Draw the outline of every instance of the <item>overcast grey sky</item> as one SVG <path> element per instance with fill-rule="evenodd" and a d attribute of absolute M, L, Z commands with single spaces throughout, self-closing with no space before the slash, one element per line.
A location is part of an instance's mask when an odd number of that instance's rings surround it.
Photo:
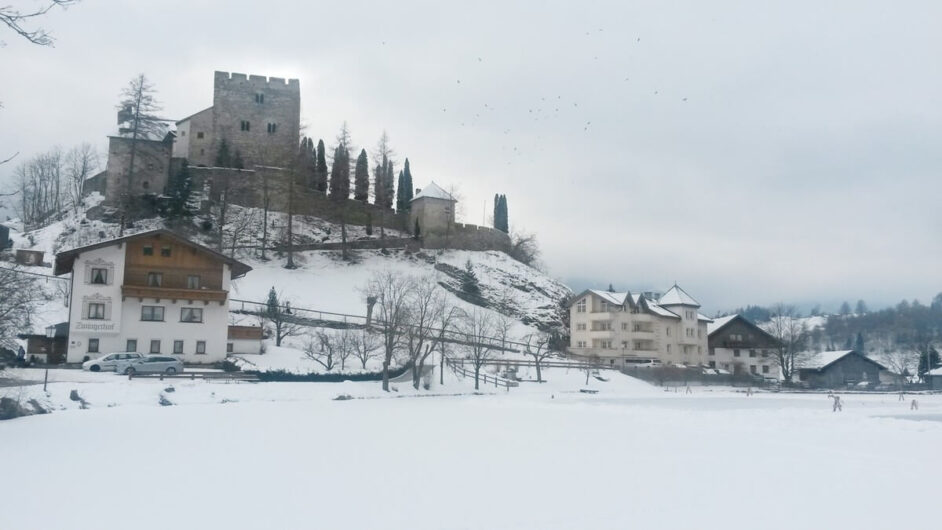
<path fill-rule="evenodd" d="M 481 224 L 483 207 L 497 192 L 508 195 L 511 228 L 538 233 L 549 271 L 575 288 L 665 289 L 676 280 L 710 311 L 751 303 L 865 300 L 873 307 L 915 297 L 925 302 L 942 289 L 942 129 L 941 2 L 700 1 L 602 2 L 329 2 L 162 0 L 87 0 L 65 12 L 53 13 L 42 22 L 58 39 L 55 49 L 34 47 L 1 31 L 0 66 L 0 154 L 19 151 L 24 158 L 48 147 L 90 141 L 103 148 L 120 90 L 135 73 L 144 72 L 155 82 L 168 117 L 181 118 L 211 105 L 214 69 L 301 79 L 302 119 L 310 136 L 331 140 L 345 119 L 357 144 L 371 148 L 385 128 L 402 160 L 408 155 L 417 187 L 431 181 L 462 189 L 464 221 Z M 13 168 L 0 166 L 0 185 Z"/>

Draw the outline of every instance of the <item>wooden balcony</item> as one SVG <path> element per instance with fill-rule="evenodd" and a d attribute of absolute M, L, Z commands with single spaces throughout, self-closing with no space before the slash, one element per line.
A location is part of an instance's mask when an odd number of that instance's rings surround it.
<path fill-rule="evenodd" d="M 164 300 L 162 299 L 173 300 L 200 301 L 226 303 L 228 292 L 223 290 L 207 289 L 189 289 L 158 287 L 151 287 L 126 284 L 122 286 L 122 297 L 131 297 Z"/>

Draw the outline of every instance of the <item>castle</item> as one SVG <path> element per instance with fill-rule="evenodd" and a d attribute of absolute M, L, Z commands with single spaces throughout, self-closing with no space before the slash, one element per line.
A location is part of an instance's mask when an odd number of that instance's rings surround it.
<path fill-rule="evenodd" d="M 177 122 L 172 152 L 172 157 L 186 159 L 191 166 L 210 167 L 214 165 L 221 142 L 227 142 L 232 153 L 240 153 L 246 167 L 260 166 L 289 167 L 295 158 L 300 140 L 300 89 L 298 80 L 215 71 L 214 76 L 214 93 L 212 106 Z"/>
<path fill-rule="evenodd" d="M 132 141 L 127 124 L 131 114 L 130 108 L 118 112 L 118 132 L 110 136 L 106 170 L 86 181 L 85 193 L 96 191 L 105 196 L 105 205 L 113 207 L 131 199 L 144 208 L 147 202 L 137 199 L 150 197 L 155 202 L 166 188 L 170 177 L 185 163 L 189 168 L 194 188 L 208 190 L 210 200 L 218 200 L 224 192 L 227 202 L 258 208 L 265 202 L 273 211 L 287 211 L 290 205 L 293 212 L 353 224 L 378 226 L 410 233 L 426 248 L 463 248 L 471 250 L 509 250 L 510 240 L 506 233 L 491 228 L 455 223 L 455 199 L 433 182 L 423 190 L 418 190 L 406 211 L 396 211 L 374 204 L 348 199 L 338 201 L 315 189 L 304 175 L 306 161 L 300 155 L 300 80 L 215 71 L 213 105 L 176 122 L 170 122 Z M 223 145 L 228 152 L 229 164 L 218 168 Z M 132 173 L 131 144 L 136 144 Z"/>

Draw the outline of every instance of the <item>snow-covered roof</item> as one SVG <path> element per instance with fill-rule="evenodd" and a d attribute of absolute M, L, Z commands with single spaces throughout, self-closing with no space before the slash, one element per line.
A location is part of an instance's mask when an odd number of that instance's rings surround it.
<path fill-rule="evenodd" d="M 629 293 L 622 293 L 598 290 L 590 290 L 592 293 L 609 302 L 616 305 L 623 305 L 628 294 Z"/>
<path fill-rule="evenodd" d="M 664 306 L 675 305 L 687 305 L 696 307 L 700 307 L 700 304 L 681 288 L 676 284 L 657 300 L 660 305 Z"/>
<path fill-rule="evenodd" d="M 171 127 L 171 123 L 162 121 L 154 123 L 151 127 L 143 128 L 138 134 L 138 139 L 148 141 L 162 141 L 166 138 L 168 134 L 175 134 L 175 130 Z M 132 135 L 129 131 L 130 127 L 130 122 L 123 122 L 119 124 L 117 131 L 110 135 L 111 137 L 131 139 Z"/>
<path fill-rule="evenodd" d="M 860 353 L 853 350 L 843 350 L 839 351 L 828 351 L 815 353 L 808 357 L 801 364 L 801 368 L 809 369 L 820 370 L 832 364 L 842 358 L 853 353 L 856 353 L 885 369 L 882 364 Z"/>
<path fill-rule="evenodd" d="M 422 198 L 432 198 L 452 201 L 456 201 L 453 196 L 441 188 L 434 181 L 420 190 L 420 192 L 413 197 L 412 201 Z"/>
<path fill-rule="evenodd" d="M 724 326 L 731 321 L 739 316 L 736 314 L 726 316 L 717 318 L 707 325 L 708 334 L 711 334 L 718 330 Z"/>
<path fill-rule="evenodd" d="M 932 376 L 942 376 L 942 367 L 939 367 L 928 371 L 926 374 Z"/>

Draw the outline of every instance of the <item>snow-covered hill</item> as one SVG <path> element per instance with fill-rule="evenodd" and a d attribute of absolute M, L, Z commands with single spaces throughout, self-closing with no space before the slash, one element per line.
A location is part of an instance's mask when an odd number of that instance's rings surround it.
<path fill-rule="evenodd" d="M 342 261 L 337 251 L 301 251 L 294 254 L 296 269 L 284 269 L 285 257 L 268 252 L 268 260 L 262 261 L 254 249 L 235 249 L 235 257 L 254 267 L 244 278 L 233 282 L 231 298 L 264 302 L 272 286 L 294 307 L 357 315 L 366 315 L 366 304 L 362 289 L 374 272 L 391 270 L 418 277 L 431 277 L 446 287 L 456 305 L 469 310 L 473 305 L 460 297 L 460 282 L 455 274 L 470 262 L 480 284 L 481 296 L 477 302 L 488 310 L 511 316 L 518 322 L 511 333 L 517 340 L 539 329 L 560 328 L 560 301 L 570 294 L 568 287 L 543 272 L 524 265 L 497 251 L 480 252 L 449 250 L 412 253 L 402 249 L 388 250 L 356 250 L 352 261 Z M 52 263 L 56 252 L 118 237 L 118 225 L 97 220 L 90 220 L 81 214 L 68 214 L 61 220 L 41 229 L 23 233 L 15 223 L 6 223 L 15 229 L 11 232 L 15 248 L 28 248 L 46 251 L 45 262 Z M 68 319 L 60 286 L 66 282 L 46 281 L 41 286 L 49 292 L 50 301 L 40 311 L 33 329 L 40 332 L 46 325 Z M 340 227 L 320 218 L 295 217 L 295 231 L 306 236 L 306 241 L 329 242 L 339 241 Z M 194 224 L 187 228 L 187 236 L 209 246 L 213 246 L 212 233 L 202 231 Z M 154 229 L 163 226 L 162 219 L 147 219 L 136 222 L 125 234 Z M 348 236 L 351 240 L 369 237 L 362 227 L 348 227 Z M 51 275 L 49 267 L 32 267 L 30 271 Z M 89 201 L 87 206 L 94 206 L 98 198 Z M 402 234 L 388 232 L 388 236 L 397 237 Z M 233 301 L 232 306 L 236 310 L 241 304 Z M 234 314 L 233 321 L 245 320 Z"/>

